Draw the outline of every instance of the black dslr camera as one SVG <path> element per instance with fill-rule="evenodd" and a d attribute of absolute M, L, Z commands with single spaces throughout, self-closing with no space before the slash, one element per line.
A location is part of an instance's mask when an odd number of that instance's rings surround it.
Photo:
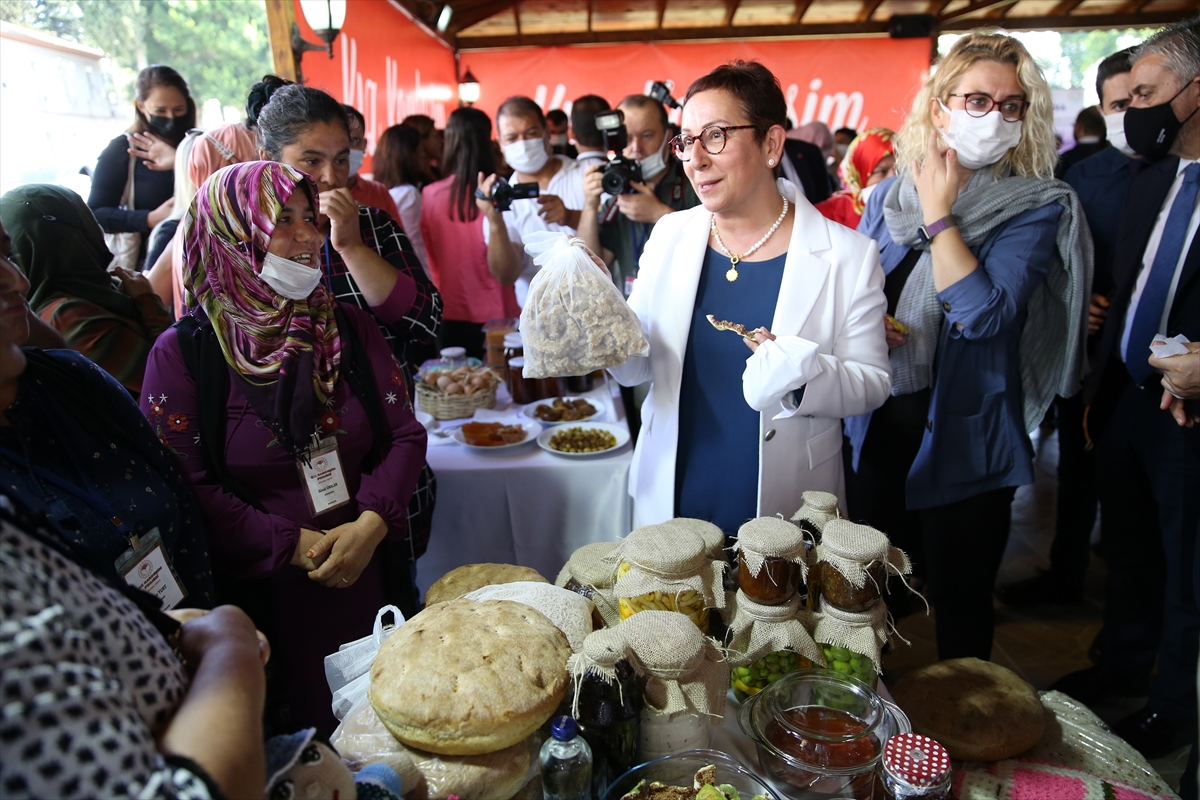
<path fill-rule="evenodd" d="M 509 210 L 514 200 L 525 199 L 533 199 L 539 197 L 539 186 L 536 182 L 509 184 L 505 178 L 498 176 L 492 188 L 491 197 L 487 196 L 478 188 L 474 191 L 474 196 L 479 199 L 489 200 L 495 209 L 502 212 Z"/>
<path fill-rule="evenodd" d="M 655 81 L 652 85 L 647 95 L 661 103 L 672 109 L 679 109 L 681 106 L 673 97 L 669 86 L 665 82 Z"/>
<path fill-rule="evenodd" d="M 624 114 L 620 109 L 598 113 L 595 117 L 596 128 L 603 134 L 605 151 L 610 153 L 602 177 L 603 191 L 611 195 L 632 194 L 637 192 L 630 184 L 643 181 L 641 166 L 638 162 L 624 157 L 623 152 L 628 143 L 624 122 Z"/>

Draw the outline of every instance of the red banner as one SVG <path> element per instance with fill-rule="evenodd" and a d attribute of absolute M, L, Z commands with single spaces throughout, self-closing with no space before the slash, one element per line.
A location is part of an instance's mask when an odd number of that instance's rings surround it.
<path fill-rule="evenodd" d="M 615 105 L 626 95 L 646 92 L 653 80 L 667 81 L 681 100 L 689 84 L 720 64 L 734 59 L 759 60 L 780 79 L 793 123 L 799 125 L 816 119 L 836 128 L 899 127 L 929 69 L 930 39 L 855 38 L 851 39 L 644 44 L 476 51 L 462 51 L 460 64 L 480 80 L 481 98 L 477 106 L 491 115 L 506 97 L 520 93 L 533 98 L 546 110 L 561 108 L 568 111 L 572 100 L 585 94 L 599 94 Z"/>
<path fill-rule="evenodd" d="M 447 116 L 457 105 L 457 84 L 452 51 L 442 42 L 424 31 L 395 6 L 384 0 L 349 3 L 344 25 L 334 44 L 334 59 L 329 59 L 324 53 L 310 52 L 303 55 L 302 70 L 305 84 L 325 90 L 340 101 L 352 105 L 363 113 L 366 123 L 369 153 L 373 153 L 378 135 L 407 116 L 420 113 L 431 117 L 438 128 L 444 128 Z M 307 25 L 297 0 L 295 13 L 302 35 L 311 42 L 320 41 Z M 370 172 L 369 160 L 363 170 Z"/>

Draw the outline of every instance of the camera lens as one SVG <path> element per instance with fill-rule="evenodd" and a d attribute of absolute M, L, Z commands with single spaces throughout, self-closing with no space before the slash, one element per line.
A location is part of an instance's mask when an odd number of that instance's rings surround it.
<path fill-rule="evenodd" d="M 626 176 L 619 166 L 615 166 L 607 168 L 602 177 L 602 187 L 604 192 L 614 196 L 626 193 L 628 187 Z"/>

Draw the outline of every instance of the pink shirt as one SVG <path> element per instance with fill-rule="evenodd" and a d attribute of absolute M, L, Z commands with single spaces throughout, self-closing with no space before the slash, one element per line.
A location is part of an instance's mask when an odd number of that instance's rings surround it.
<path fill-rule="evenodd" d="M 456 215 L 452 220 L 449 211 L 452 201 L 450 191 L 452 176 L 426 186 L 422 193 L 420 224 L 432 279 L 442 296 L 444 307 L 444 319 L 484 323 L 491 319 L 520 316 L 513 287 L 501 285 L 488 269 L 485 243 L 480 219 L 461 221 Z"/>

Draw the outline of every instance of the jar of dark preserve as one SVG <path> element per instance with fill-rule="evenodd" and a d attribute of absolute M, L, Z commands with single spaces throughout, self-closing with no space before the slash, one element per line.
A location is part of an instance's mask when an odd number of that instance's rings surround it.
<path fill-rule="evenodd" d="M 739 588 L 753 601 L 769 605 L 778 605 L 786 602 L 795 594 L 800 578 L 800 566 L 791 560 L 775 557 L 765 557 L 757 575 L 753 575 L 746 563 L 744 553 L 738 551 L 738 570 L 737 574 Z"/>
<path fill-rule="evenodd" d="M 642 704 L 642 688 L 635 672 L 625 659 L 616 664 L 616 680 L 611 683 L 606 682 L 593 671 L 588 671 L 579 685 L 577 721 L 581 732 L 593 752 L 593 796 L 600 799 L 614 780 L 638 763 L 639 721 Z"/>
<path fill-rule="evenodd" d="M 525 378 L 523 372 L 526 360 L 522 357 L 515 357 L 508 360 L 509 376 L 509 391 L 515 404 L 524 405 L 535 402 L 539 399 L 537 392 L 537 380 Z"/>
<path fill-rule="evenodd" d="M 820 587 L 820 595 L 827 603 L 849 611 L 859 612 L 867 610 L 875 602 L 881 598 L 881 589 L 885 586 L 887 578 L 887 568 L 882 562 L 876 562 L 863 567 L 867 579 L 861 587 L 856 587 L 834 566 L 827 562 L 819 561 L 814 567 L 816 574 L 813 584 Z"/>

